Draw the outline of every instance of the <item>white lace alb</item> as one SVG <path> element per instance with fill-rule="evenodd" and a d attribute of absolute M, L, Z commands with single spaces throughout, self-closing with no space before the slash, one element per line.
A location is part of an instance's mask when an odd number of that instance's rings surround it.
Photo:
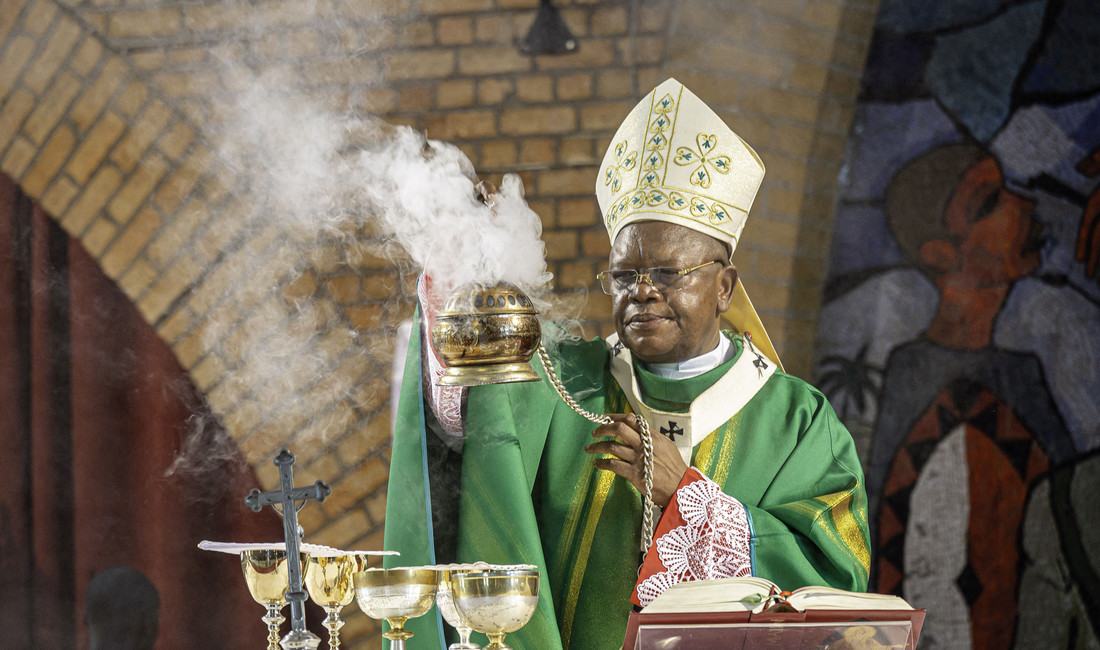
<path fill-rule="evenodd" d="M 751 534 L 747 512 L 740 501 L 722 492 L 718 484 L 700 474 L 701 478 L 679 488 L 675 495 L 680 516 L 685 523 L 671 530 L 657 539 L 655 544 L 661 563 L 666 570 L 648 577 L 639 584 L 637 590 L 639 603 L 645 606 L 665 590 L 675 584 L 686 581 L 751 576 Z"/>

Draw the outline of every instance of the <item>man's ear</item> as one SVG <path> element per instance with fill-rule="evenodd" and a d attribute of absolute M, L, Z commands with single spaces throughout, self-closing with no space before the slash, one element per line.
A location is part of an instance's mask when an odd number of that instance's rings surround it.
<path fill-rule="evenodd" d="M 736 266 L 732 265 L 723 266 L 718 276 L 717 281 L 719 283 L 718 302 L 717 304 L 719 316 L 725 313 L 730 307 L 738 277 L 738 272 Z"/>

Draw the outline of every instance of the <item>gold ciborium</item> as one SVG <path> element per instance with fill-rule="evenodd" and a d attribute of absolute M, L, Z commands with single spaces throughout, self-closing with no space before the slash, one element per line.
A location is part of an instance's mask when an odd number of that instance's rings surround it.
<path fill-rule="evenodd" d="M 403 628 L 407 619 L 421 616 L 431 609 L 436 595 L 438 579 L 437 570 L 421 568 L 395 568 L 391 569 L 370 569 L 356 573 L 353 578 L 358 605 L 369 618 L 385 619 L 392 628 L 382 635 L 391 641 L 391 650 L 405 650 L 405 640 L 414 635 Z"/>
<path fill-rule="evenodd" d="M 340 647 L 339 632 L 344 623 L 340 615 L 341 610 L 355 598 L 355 591 L 352 576 L 364 567 L 364 556 L 355 554 L 330 557 L 322 557 L 314 556 L 310 558 L 305 580 L 305 585 L 311 599 L 325 610 L 327 615 L 323 623 L 330 634 L 329 649 L 336 650 Z"/>
<path fill-rule="evenodd" d="M 492 286 L 473 284 L 460 288 L 449 297 L 436 317 L 431 333 L 432 345 L 447 367 L 440 381 L 441 385 L 466 386 L 540 380 L 529 362 L 540 341 L 541 330 L 535 309 L 529 297 L 513 285 L 503 283 Z"/>
<path fill-rule="evenodd" d="M 538 604 L 539 582 L 539 572 L 534 570 L 490 570 L 486 571 L 454 572 L 449 580 L 458 614 L 475 630 L 486 634 L 491 642 L 484 650 L 509 650 L 503 642 L 505 635 L 521 628 L 529 621 Z"/>
<path fill-rule="evenodd" d="M 285 619 L 279 611 L 286 605 L 286 597 L 289 586 L 289 567 L 286 550 L 264 550 L 245 550 L 240 553 L 242 568 L 249 591 L 256 602 L 266 607 L 267 611 L 262 620 L 268 625 L 268 650 L 280 650 L 279 627 Z M 307 574 L 309 559 L 308 554 L 300 553 L 301 571 Z"/>

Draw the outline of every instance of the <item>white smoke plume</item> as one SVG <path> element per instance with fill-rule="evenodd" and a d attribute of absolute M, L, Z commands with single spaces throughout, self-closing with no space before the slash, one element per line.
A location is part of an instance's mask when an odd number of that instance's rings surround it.
<path fill-rule="evenodd" d="M 426 271 L 441 295 L 469 282 L 491 284 L 507 280 L 530 293 L 541 294 L 546 290 L 551 277 L 546 268 L 544 247 L 541 238 L 541 220 L 524 202 L 522 181 L 515 175 L 505 176 L 499 192 L 487 205 L 478 197 L 474 187 L 476 176 L 468 159 L 457 147 L 444 142 L 430 141 L 408 128 L 400 127 L 389 131 L 380 147 L 361 151 L 351 166 L 351 184 L 358 199 L 352 203 L 364 207 L 367 218 L 372 218 Z"/>
<path fill-rule="evenodd" d="M 389 125 L 374 117 L 333 114 L 305 98 L 289 99 L 278 92 L 275 80 L 263 80 L 238 96 L 219 151 L 232 167 L 246 176 L 270 213 L 282 219 L 285 226 L 307 237 L 345 234 L 349 225 L 369 224 L 385 239 L 399 246 L 419 267 L 427 271 L 441 294 L 469 282 L 493 283 L 507 280 L 536 297 L 548 291 L 551 274 L 547 272 L 539 218 L 526 204 L 520 177 L 508 174 L 490 205 L 480 200 L 475 189 L 478 178 L 467 156 L 453 144 L 429 139 L 409 127 Z M 351 253 L 362 242 L 344 240 Z"/>
<path fill-rule="evenodd" d="M 508 174 L 488 203 L 478 195 L 475 169 L 462 151 L 452 144 L 431 140 L 411 128 L 391 125 L 373 116 L 330 111 L 314 98 L 288 95 L 277 77 L 227 71 L 243 76 L 230 85 L 241 90 L 211 111 L 221 122 L 210 125 L 219 159 L 228 169 L 244 229 L 246 244 L 233 249 L 231 242 L 240 237 L 221 219 L 210 227 L 228 229 L 209 238 L 227 246 L 213 275 L 232 279 L 196 288 L 213 307 L 204 318 L 204 353 L 227 366 L 219 384 L 204 388 L 213 407 L 258 470 L 272 471 L 262 460 L 277 445 L 291 445 L 305 465 L 330 443 L 362 434 L 382 413 L 362 384 L 368 377 L 370 394 L 378 392 L 379 375 L 389 374 L 396 314 L 408 314 L 413 288 L 401 280 L 422 270 L 432 278 L 433 302 L 440 302 L 454 289 L 470 282 L 512 282 L 531 297 L 543 318 L 569 321 L 579 305 L 558 299 L 551 292 L 539 217 L 527 206 L 520 177 Z M 380 258 L 400 272 L 369 275 L 373 297 L 392 291 L 391 302 L 381 307 L 380 330 L 357 328 L 326 292 L 325 278 L 335 273 L 355 277 L 361 261 Z M 185 446 L 172 472 L 201 475 L 204 467 L 220 462 L 214 447 L 204 444 L 194 449 Z M 270 231 L 270 244 L 254 247 Z"/>

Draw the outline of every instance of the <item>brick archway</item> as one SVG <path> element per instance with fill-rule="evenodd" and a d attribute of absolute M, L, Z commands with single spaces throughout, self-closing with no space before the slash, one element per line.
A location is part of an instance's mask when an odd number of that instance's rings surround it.
<path fill-rule="evenodd" d="M 298 443 L 303 480 L 329 479 L 337 492 L 323 507 L 302 511 L 313 541 L 380 548 L 388 465 L 390 332 L 412 310 L 408 270 L 369 255 L 351 264 L 333 241 L 297 239 L 256 212 L 240 188 L 244 183 L 217 155 L 220 127 L 213 100 L 236 91 L 218 61 L 244 59 L 257 70 L 286 72 L 295 92 L 315 96 L 336 112 L 372 113 L 456 143 L 490 181 L 509 171 L 521 174 L 532 206 L 543 219 L 548 262 L 559 292 L 581 296 L 588 335 L 608 330 L 606 298 L 592 284 L 609 248 L 591 192 L 598 162 L 619 121 L 643 92 L 668 76 L 677 76 L 717 109 L 762 154 L 769 171 L 737 262 L 792 371 L 808 376 L 825 250 L 819 245 L 831 222 L 836 172 L 875 15 L 875 4 L 852 0 L 799 0 L 739 3 L 719 10 L 706 0 L 564 0 L 558 3 L 581 45 L 576 56 L 520 56 L 513 44 L 530 27 L 536 0 L 285 0 L 129 3 L 123 0 L 0 0 L 0 167 L 86 247 L 175 352 L 264 481 L 273 483 L 272 457 L 279 446 Z M 255 341 L 284 337 L 317 352 L 308 376 L 265 372 Z M 288 265 L 280 256 L 288 247 L 307 250 L 310 263 Z"/>

